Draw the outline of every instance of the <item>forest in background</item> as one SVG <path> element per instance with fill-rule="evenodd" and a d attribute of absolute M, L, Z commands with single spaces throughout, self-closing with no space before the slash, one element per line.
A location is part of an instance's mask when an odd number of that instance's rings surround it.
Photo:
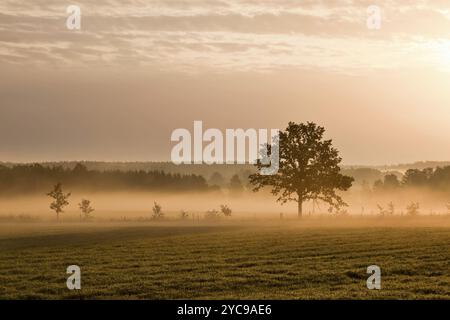
<path fill-rule="evenodd" d="M 48 192 L 54 184 L 61 183 L 73 190 L 82 190 L 95 192 L 128 190 L 129 191 L 163 191 L 168 192 L 175 191 L 204 191 L 214 189 L 209 187 L 206 181 L 202 176 L 193 174 L 169 173 L 159 170 L 154 170 L 150 171 L 138 170 L 123 171 L 119 170 L 101 170 L 88 169 L 85 165 L 78 163 L 72 167 L 59 165 L 43 165 L 37 164 L 33 164 L 6 166 L 0 166 L 0 195 L 19 195 L 36 194 Z"/>
<path fill-rule="evenodd" d="M 71 162 L 52 162 L 25 164 L 0 163 L 0 195 L 27 194 L 47 192 L 55 183 L 59 182 L 72 189 L 81 189 L 91 191 L 114 191 L 121 190 L 152 191 L 172 191 L 176 192 L 191 191 L 205 191 L 216 190 L 220 188 L 241 189 L 251 189 L 248 179 L 249 175 L 257 171 L 253 165 L 222 165 L 218 164 L 208 165 L 177 165 L 167 162 L 106 162 L 75 161 Z M 409 165 L 387 166 L 382 170 L 378 167 L 343 166 L 342 173 L 355 179 L 352 190 L 356 191 L 391 192 L 401 188 L 425 188 L 435 191 L 450 193 L 450 166 L 445 162 L 420 162 Z M 397 168 L 402 170 L 392 170 Z"/>

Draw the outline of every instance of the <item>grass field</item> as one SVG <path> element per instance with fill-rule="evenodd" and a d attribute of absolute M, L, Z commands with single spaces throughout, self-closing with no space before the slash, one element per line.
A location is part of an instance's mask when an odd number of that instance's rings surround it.
<path fill-rule="evenodd" d="M 164 224 L 139 223 L 71 224 L 0 224 L 0 298 L 5 299 L 199 299 L 383 299 L 390 298 L 411 299 L 450 298 L 450 226 L 447 218 L 444 222 L 437 221 L 431 225 L 416 226 L 412 223 L 397 223 L 393 226 L 367 221 L 363 223 L 343 223 L 332 225 L 318 221 L 287 221 L 272 223 L 231 222 L 213 225 L 168 223 Z M 380 265 L 382 272 L 382 290 L 368 290 L 366 286 L 366 267 L 373 264 Z M 66 267 L 72 264 L 81 266 L 82 289 L 71 291 L 66 288 Z"/>

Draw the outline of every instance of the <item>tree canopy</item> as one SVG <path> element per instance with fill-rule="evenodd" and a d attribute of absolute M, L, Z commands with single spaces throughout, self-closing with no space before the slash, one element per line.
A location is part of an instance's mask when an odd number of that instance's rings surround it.
<path fill-rule="evenodd" d="M 321 200 L 337 210 L 346 204 L 338 194 L 337 190 L 346 191 L 352 186 L 353 178 L 342 174 L 339 165 L 342 160 L 337 149 L 332 146 L 332 140 L 324 140 L 325 129 L 312 122 L 298 124 L 290 122 L 286 130 L 279 133 L 279 171 L 273 175 L 262 175 L 258 173 L 249 176 L 255 192 L 264 187 L 272 187 L 271 193 L 278 196 L 277 201 L 284 203 L 295 200 L 298 204 L 298 217 L 302 216 L 304 202 L 310 200 Z M 274 149 L 271 145 L 267 145 L 267 157 Z M 256 165 L 259 170 L 265 166 L 259 160 Z"/>

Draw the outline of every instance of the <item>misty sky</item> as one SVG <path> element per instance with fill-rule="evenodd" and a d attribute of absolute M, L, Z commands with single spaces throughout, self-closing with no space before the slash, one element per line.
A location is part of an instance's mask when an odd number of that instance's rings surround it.
<path fill-rule="evenodd" d="M 450 160 L 450 0 L 420 1 L 395 0 L 385 1 L 337 0 L 333 1 L 289 0 L 258 1 L 204 0 L 180 1 L 108 0 L 86 1 L 36 0 L 1 0 L 0 8 L 0 161 L 103 160 L 169 160 L 171 147 L 170 134 L 176 128 L 192 128 L 193 120 L 203 120 L 204 126 L 211 128 L 285 128 L 288 122 L 314 121 L 326 127 L 328 136 L 341 151 L 345 164 L 377 164 L 402 163 L 423 160 Z M 73 4 L 81 6 L 81 30 L 67 30 L 66 25 L 66 7 Z M 366 25 L 367 6 L 377 4 L 382 10 L 381 30 L 369 30 Z"/>

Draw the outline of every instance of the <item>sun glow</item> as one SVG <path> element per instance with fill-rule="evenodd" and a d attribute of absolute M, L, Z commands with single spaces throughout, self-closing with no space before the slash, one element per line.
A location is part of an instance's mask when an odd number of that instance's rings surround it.
<path fill-rule="evenodd" d="M 438 68 L 442 71 L 450 72 L 450 40 L 437 40 L 427 44 L 427 49 L 429 50 L 433 60 L 436 64 Z"/>

